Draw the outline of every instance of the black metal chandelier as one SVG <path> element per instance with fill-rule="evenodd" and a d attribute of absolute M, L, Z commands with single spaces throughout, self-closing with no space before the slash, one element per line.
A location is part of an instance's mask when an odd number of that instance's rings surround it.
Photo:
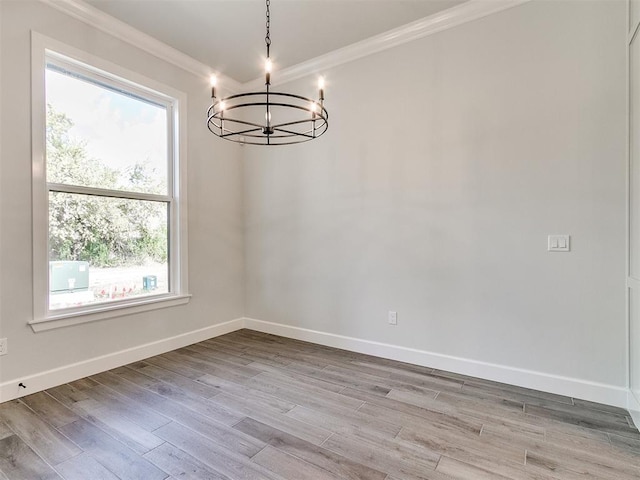
<path fill-rule="evenodd" d="M 211 89 L 212 103 L 208 110 L 207 126 L 212 133 L 221 138 L 243 144 L 264 145 L 284 145 L 305 142 L 318 138 L 328 130 L 328 113 L 324 105 L 324 80 L 321 76 L 318 83 L 319 99 L 315 100 L 294 94 L 270 91 L 272 64 L 270 57 L 270 0 L 266 0 L 266 35 L 265 39 L 267 55 L 265 66 L 265 90 L 261 92 L 251 92 L 237 94 L 218 99 L 216 95 L 216 76 L 211 76 Z"/>

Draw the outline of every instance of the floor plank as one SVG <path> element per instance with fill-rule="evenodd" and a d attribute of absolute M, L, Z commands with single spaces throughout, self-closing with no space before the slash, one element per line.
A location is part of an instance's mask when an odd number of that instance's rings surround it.
<path fill-rule="evenodd" d="M 252 463 L 247 455 L 229 450 L 223 446 L 176 423 L 173 422 L 160 428 L 156 432 L 160 437 L 208 466 L 216 472 L 235 480 L 281 480 L 280 476 L 256 464 Z"/>
<path fill-rule="evenodd" d="M 297 420 L 278 411 L 271 411 L 266 409 L 261 406 L 256 407 L 249 402 L 245 402 L 239 397 L 223 394 L 215 397 L 214 401 L 243 414 L 254 419 L 291 434 L 317 445 L 321 444 L 332 434 L 327 429 Z"/>
<path fill-rule="evenodd" d="M 531 415 L 561 421 L 561 422 L 598 430 L 618 435 L 640 440 L 640 432 L 629 425 L 624 417 L 613 414 L 591 410 L 586 411 L 569 407 L 542 407 L 526 405 L 525 412 Z"/>
<path fill-rule="evenodd" d="M 164 442 L 151 433 L 122 415 L 106 406 L 105 408 L 96 410 L 86 417 L 89 422 L 96 426 L 138 453 L 143 454 L 161 445 Z"/>
<path fill-rule="evenodd" d="M 294 436 L 252 419 L 248 418 L 236 424 L 234 428 L 275 447 L 284 452 L 304 460 L 318 467 L 330 472 L 339 478 L 347 480 L 385 480 L 386 474 L 354 461 Z"/>
<path fill-rule="evenodd" d="M 225 380 L 210 374 L 205 374 L 196 380 L 207 385 L 213 386 L 223 393 L 243 399 L 252 405 L 259 407 L 261 406 L 266 409 L 285 413 L 294 408 L 296 404 L 289 401 L 284 401 L 275 396 L 250 387 Z"/>
<path fill-rule="evenodd" d="M 4 403 L 0 412 L 0 419 L 41 457 L 50 465 L 55 465 L 81 453 L 81 449 L 57 430 L 42 420 L 24 404 L 17 400 Z"/>
<path fill-rule="evenodd" d="M 212 470 L 197 459 L 168 443 L 165 443 L 159 447 L 144 455 L 144 457 L 160 468 L 172 475 L 172 478 L 179 478 L 183 480 L 231 480 L 226 476 Z"/>
<path fill-rule="evenodd" d="M 121 478 L 138 478 L 148 480 L 163 480 L 169 476 L 142 457 L 95 426 L 81 419 L 61 427 L 61 431 L 65 434 L 106 468 Z"/>
<path fill-rule="evenodd" d="M 11 435 L 0 440 L 0 470 L 8 479 L 39 480 L 51 480 L 60 478 L 58 474 L 38 455 L 22 440 L 16 435 Z"/>
<path fill-rule="evenodd" d="M 479 468 L 469 464 L 446 457 L 442 457 L 436 469 L 439 472 L 461 480 L 509 480 L 507 477 Z"/>
<path fill-rule="evenodd" d="M 52 401 L 51 397 L 45 392 L 40 392 L 21 398 L 21 401 L 42 418 L 55 427 L 59 427 L 67 424 L 79 419 L 78 415 L 57 401 Z"/>
<path fill-rule="evenodd" d="M 82 453 L 82 454 L 72 458 L 56 466 L 56 470 L 66 480 L 117 480 L 119 478 L 96 460 L 89 453 Z"/>
<path fill-rule="evenodd" d="M 287 479 L 306 480 L 340 480 L 338 477 L 323 469 L 302 460 L 295 456 L 291 455 L 269 445 L 252 458 L 252 461 L 274 472 Z"/>
<path fill-rule="evenodd" d="M 336 434 L 330 437 L 322 446 L 350 459 L 406 480 L 420 480 L 429 478 L 428 472 L 433 471 L 437 465 L 440 455 L 436 454 L 427 455 L 426 453 L 421 455 L 413 454 L 407 450 L 403 451 L 400 447 L 391 448 L 387 445 L 383 445 L 373 440 L 366 440 L 361 437 L 349 436 Z"/>
<path fill-rule="evenodd" d="M 285 415 L 297 420 L 329 430 L 334 433 L 343 434 L 353 434 L 354 432 L 363 431 L 380 438 L 394 438 L 403 427 L 361 412 L 353 412 L 339 413 L 314 409 L 310 409 L 302 406 L 298 406 Z"/>
<path fill-rule="evenodd" d="M 2 421 L 0 419 L 0 440 L 1 440 L 7 437 L 14 435 L 13 431 Z"/>

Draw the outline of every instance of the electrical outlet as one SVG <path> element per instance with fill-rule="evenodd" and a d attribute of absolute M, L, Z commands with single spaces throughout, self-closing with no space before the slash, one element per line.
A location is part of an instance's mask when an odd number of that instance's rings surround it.
<path fill-rule="evenodd" d="M 7 338 L 1 338 L 0 341 L 0 355 L 6 355 L 8 352 L 8 342 Z"/>
<path fill-rule="evenodd" d="M 391 325 L 397 325 L 397 312 L 393 311 L 389 311 L 388 314 L 388 323 Z"/>

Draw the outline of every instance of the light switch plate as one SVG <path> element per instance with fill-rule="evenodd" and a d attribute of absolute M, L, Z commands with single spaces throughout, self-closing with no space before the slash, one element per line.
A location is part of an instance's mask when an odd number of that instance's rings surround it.
<path fill-rule="evenodd" d="M 391 325 L 397 325 L 397 312 L 393 311 L 389 311 L 388 314 L 388 323 Z"/>
<path fill-rule="evenodd" d="M 553 252 L 570 252 L 570 235 L 548 235 L 548 251 Z"/>

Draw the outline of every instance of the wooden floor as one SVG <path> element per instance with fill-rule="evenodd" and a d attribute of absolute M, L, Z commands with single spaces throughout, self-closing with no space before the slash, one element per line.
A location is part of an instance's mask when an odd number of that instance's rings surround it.
<path fill-rule="evenodd" d="M 388 480 L 435 479 L 640 479 L 640 435 L 624 410 L 572 399 L 253 332 L 243 330 L 0 405 L 0 479 L 47 479 L 90 480 L 113 479 L 283 479 L 294 480 L 357 479 Z"/>

